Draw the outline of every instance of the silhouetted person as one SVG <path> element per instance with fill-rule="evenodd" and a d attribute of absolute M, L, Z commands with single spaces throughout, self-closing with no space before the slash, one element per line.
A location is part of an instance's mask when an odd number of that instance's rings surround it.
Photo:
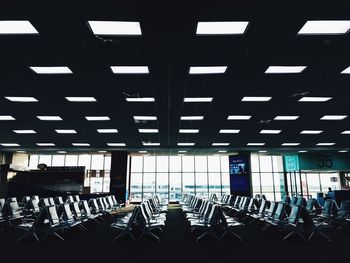
<path fill-rule="evenodd" d="M 331 192 L 333 192 L 331 188 L 332 187 L 328 187 L 328 193 Z"/>

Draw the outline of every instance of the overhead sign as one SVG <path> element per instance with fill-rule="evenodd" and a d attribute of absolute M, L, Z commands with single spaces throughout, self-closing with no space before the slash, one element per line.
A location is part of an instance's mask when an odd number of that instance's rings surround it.
<path fill-rule="evenodd" d="M 284 156 L 284 167 L 286 172 L 298 171 L 299 169 L 299 160 L 298 155 L 295 155 L 291 156 Z"/>

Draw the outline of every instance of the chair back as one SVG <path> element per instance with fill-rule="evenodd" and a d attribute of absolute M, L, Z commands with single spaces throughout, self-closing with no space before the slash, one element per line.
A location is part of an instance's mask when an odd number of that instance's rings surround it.
<path fill-rule="evenodd" d="M 288 217 L 288 224 L 290 224 L 295 226 L 299 223 L 300 215 L 301 217 L 302 206 L 298 205 L 291 205 L 291 211 Z"/>
<path fill-rule="evenodd" d="M 47 215 L 51 226 L 53 227 L 58 225 L 60 224 L 60 220 L 58 215 L 57 212 L 56 206 L 47 206 L 42 210 L 46 210 L 47 211 Z"/>

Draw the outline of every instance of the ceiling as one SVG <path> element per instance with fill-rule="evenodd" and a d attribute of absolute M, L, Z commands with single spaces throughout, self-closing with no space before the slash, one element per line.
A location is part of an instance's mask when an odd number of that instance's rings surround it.
<path fill-rule="evenodd" d="M 332 1 L 305 1 L 300 4 L 296 1 L 282 5 L 272 1 L 245 1 L 214 2 L 209 5 L 203 3 L 139 1 L 72 1 L 68 4 L 52 4 L 48 0 L 29 5 L 27 1 L 0 8 L 0 20 L 29 20 L 39 33 L 35 35 L 0 35 L 0 115 L 11 115 L 17 120 L 0 122 L 0 143 L 19 143 L 20 147 L 1 147 L 5 151 L 21 150 L 34 151 L 81 151 L 114 150 L 161 152 L 176 152 L 181 149 L 195 154 L 216 153 L 220 150 L 235 151 L 244 150 L 276 152 L 307 150 L 333 151 L 350 149 L 350 135 L 340 134 L 345 130 L 350 130 L 350 117 L 340 121 L 320 121 L 323 115 L 349 115 L 350 74 L 340 74 L 350 63 L 350 34 L 336 35 L 297 35 L 307 20 L 350 20 L 349 9 Z M 87 24 L 88 20 L 140 21 L 142 36 L 95 36 Z M 196 26 L 199 21 L 250 21 L 244 35 L 196 36 Z M 149 67 L 149 75 L 114 75 L 109 67 L 114 65 L 140 65 Z M 33 72 L 28 66 L 68 66 L 74 74 L 43 75 Z M 225 74 L 201 75 L 189 75 L 189 66 L 228 66 Z M 301 74 L 264 74 L 270 65 L 308 66 Z M 9 102 L 4 96 L 34 96 L 39 102 L 33 103 Z M 97 102 L 76 103 L 68 102 L 65 96 L 94 96 Z M 303 96 L 333 97 L 330 101 L 314 103 L 297 102 Z M 184 103 L 184 97 L 213 97 L 212 103 Z M 271 100 L 267 102 L 241 102 L 243 96 L 271 96 Z M 64 121 L 51 122 L 37 120 L 36 115 L 60 115 Z M 155 97 L 155 102 L 145 103 L 127 102 L 126 97 Z M 157 120 L 137 123 L 132 118 L 137 115 L 157 116 Z M 251 119 L 246 121 L 227 121 L 228 115 L 252 115 Z M 272 120 L 278 115 L 300 115 L 296 121 L 280 121 Z M 203 115 L 204 121 L 180 121 L 180 116 Z M 90 122 L 84 116 L 109 116 L 111 120 Z M 96 130 L 103 128 L 118 128 L 118 134 L 99 134 Z M 141 128 L 160 129 L 158 134 L 142 134 L 137 131 Z M 300 135 L 301 130 L 324 130 L 320 135 Z M 75 129 L 78 134 L 57 134 L 54 129 Z M 33 129 L 37 134 L 15 134 L 14 129 Z M 261 129 L 281 129 L 281 134 L 260 134 Z M 199 134 L 180 134 L 178 129 L 199 129 Z M 240 129 L 239 134 L 220 134 L 219 129 Z M 38 147 L 37 142 L 53 142 L 55 147 Z M 143 146 L 142 142 L 159 142 L 160 146 L 155 147 Z M 286 142 L 299 142 L 300 146 L 288 147 L 280 145 Z M 327 147 L 315 146 L 320 142 L 332 142 L 337 144 Z M 264 142 L 265 146 L 255 147 L 246 146 L 251 142 Z M 89 143 L 91 147 L 74 147 L 71 143 Z M 109 143 L 125 143 L 127 147 L 108 147 Z M 193 142 L 196 146 L 180 147 L 177 143 Z M 211 146 L 214 142 L 230 144 L 224 147 Z"/>

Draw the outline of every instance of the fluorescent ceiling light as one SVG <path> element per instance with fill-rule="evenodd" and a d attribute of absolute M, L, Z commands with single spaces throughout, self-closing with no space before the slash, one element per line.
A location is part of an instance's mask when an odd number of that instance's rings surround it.
<path fill-rule="evenodd" d="M 342 134 L 350 134 L 350 130 L 346 130 L 341 133 Z"/>
<path fill-rule="evenodd" d="M 149 69 L 148 66 L 111 66 L 111 69 L 114 74 L 147 74 L 149 73 Z"/>
<path fill-rule="evenodd" d="M 300 73 L 307 67 L 305 66 L 269 66 L 267 70 L 264 72 L 267 74 L 279 74 L 296 73 Z"/>
<path fill-rule="evenodd" d="M 1 115 L 0 117 L 0 121 L 11 120 L 15 120 L 15 118 L 11 116 L 7 115 Z"/>
<path fill-rule="evenodd" d="M 260 134 L 277 134 L 281 133 L 281 130 L 264 130 L 264 129 L 260 131 Z"/>
<path fill-rule="evenodd" d="M 158 133 L 158 129 L 139 129 L 139 133 Z"/>
<path fill-rule="evenodd" d="M 325 115 L 320 119 L 323 120 L 342 120 L 346 118 L 348 116 L 346 115 Z"/>
<path fill-rule="evenodd" d="M 134 116 L 134 120 L 146 120 L 144 121 L 151 120 L 157 120 L 157 117 L 155 116 Z"/>
<path fill-rule="evenodd" d="M 142 97 L 140 98 L 126 98 L 126 101 L 129 102 L 153 102 L 156 100 L 152 97 Z"/>
<path fill-rule="evenodd" d="M 316 146 L 330 146 L 335 145 L 335 143 L 317 143 Z"/>
<path fill-rule="evenodd" d="M 0 21 L 0 34 L 38 34 L 38 32 L 30 22 L 26 20 L 11 20 L 9 21 Z"/>
<path fill-rule="evenodd" d="M 101 150 L 97 152 L 101 153 L 107 153 L 107 151 L 103 150 Z"/>
<path fill-rule="evenodd" d="M 196 35 L 225 35 L 240 34 L 244 34 L 245 31 L 249 23 L 248 21 L 217 21 L 213 22 L 198 22 L 197 25 Z"/>
<path fill-rule="evenodd" d="M 55 144 L 53 143 L 36 143 L 37 146 L 55 146 Z"/>
<path fill-rule="evenodd" d="M 240 132 L 240 130 L 236 129 L 222 129 L 218 132 L 224 134 L 236 134 Z"/>
<path fill-rule="evenodd" d="M 37 116 L 38 119 L 45 121 L 60 121 L 63 119 L 59 116 Z"/>
<path fill-rule="evenodd" d="M 304 150 L 301 150 L 297 152 L 301 153 L 306 153 L 308 151 Z"/>
<path fill-rule="evenodd" d="M 123 147 L 127 145 L 124 143 L 107 143 L 108 146 L 121 147 Z"/>
<path fill-rule="evenodd" d="M 88 21 L 88 23 L 92 31 L 95 35 L 120 35 L 124 36 L 133 35 L 142 35 L 142 34 L 139 22 L 119 21 Z"/>
<path fill-rule="evenodd" d="M 14 130 L 12 131 L 18 134 L 33 134 L 37 133 L 33 130 Z"/>
<path fill-rule="evenodd" d="M 194 143 L 177 143 L 178 146 L 193 146 L 196 144 Z"/>
<path fill-rule="evenodd" d="M 21 150 L 19 150 L 15 152 L 19 153 L 26 153 L 26 151 Z"/>
<path fill-rule="evenodd" d="M 97 129 L 97 132 L 100 133 L 118 133 L 118 130 L 116 129 Z"/>
<path fill-rule="evenodd" d="M 180 128 L 179 133 L 199 133 L 199 129 L 181 129 Z"/>
<path fill-rule="evenodd" d="M 307 21 L 297 34 L 304 34 L 320 35 L 327 34 L 325 35 L 333 34 L 343 34 L 347 33 L 350 28 L 350 21 L 348 20 L 310 20 L 312 21 Z"/>
<path fill-rule="evenodd" d="M 337 152 L 341 153 L 345 153 L 349 151 L 345 150 L 340 150 Z"/>
<path fill-rule="evenodd" d="M 38 100 L 33 97 L 5 97 L 6 99 L 11 101 L 14 102 L 38 102 Z"/>
<path fill-rule="evenodd" d="M 35 73 L 40 74 L 69 74 L 74 73 L 66 66 L 51 66 L 43 67 L 31 66 L 30 69 L 32 69 Z"/>
<path fill-rule="evenodd" d="M 228 115 L 228 120 L 248 120 L 252 117 L 251 116 L 247 115 L 230 115 L 229 117 Z"/>
<path fill-rule="evenodd" d="M 65 151 L 57 151 L 57 153 L 64 154 L 68 152 Z"/>
<path fill-rule="evenodd" d="M 93 97 L 65 97 L 68 101 L 73 102 L 96 102 L 96 99 Z"/>
<path fill-rule="evenodd" d="M 160 146 L 160 143 L 153 143 L 147 142 L 143 142 L 143 146 Z"/>
<path fill-rule="evenodd" d="M 266 144 L 264 143 L 247 143 L 247 146 L 263 146 Z"/>
<path fill-rule="evenodd" d="M 302 102 L 325 102 L 333 98 L 329 97 L 303 97 L 297 101 Z"/>
<path fill-rule="evenodd" d="M 90 146 L 90 144 L 88 143 L 72 143 L 73 146 L 81 146 L 85 147 L 86 146 Z"/>
<path fill-rule="evenodd" d="M 189 74 L 193 74 L 191 75 L 198 74 L 222 74 L 226 72 L 227 66 L 192 66 L 191 68 L 190 66 Z"/>
<path fill-rule="evenodd" d="M 14 147 L 21 146 L 19 144 L 15 143 L 0 143 L 0 145 L 4 146 L 5 147 Z"/>
<path fill-rule="evenodd" d="M 272 97 L 251 97 L 247 96 L 249 97 L 243 97 L 241 101 L 250 102 L 263 102 L 270 101 Z"/>
<path fill-rule="evenodd" d="M 341 74 L 350 74 L 350 67 L 348 67 L 342 71 Z"/>
<path fill-rule="evenodd" d="M 262 153 L 267 153 L 267 151 L 265 150 L 260 150 L 257 152 Z"/>
<path fill-rule="evenodd" d="M 319 134 L 323 132 L 322 130 L 304 130 L 299 133 L 301 134 Z"/>
<path fill-rule="evenodd" d="M 204 116 L 181 116 L 181 118 L 179 119 L 184 120 L 203 120 L 204 118 Z"/>
<path fill-rule="evenodd" d="M 74 130 L 70 129 L 56 129 L 56 131 L 55 129 L 56 133 L 63 134 L 74 134 L 78 133 Z"/>
<path fill-rule="evenodd" d="M 145 151 L 142 150 L 137 152 L 141 153 L 147 153 L 147 151 L 146 151 Z"/>
<path fill-rule="evenodd" d="M 218 153 L 226 153 L 228 151 L 224 150 L 219 150 Z"/>
<path fill-rule="evenodd" d="M 178 153 L 187 153 L 187 151 L 183 150 L 179 150 Z"/>
<path fill-rule="evenodd" d="M 298 116 L 277 116 L 273 119 L 276 120 L 288 120 L 286 121 L 296 120 L 300 117 Z"/>
<path fill-rule="evenodd" d="M 212 146 L 229 146 L 229 143 L 212 143 Z"/>
<path fill-rule="evenodd" d="M 213 98 L 209 97 L 195 97 L 197 98 L 191 97 L 186 97 L 185 99 L 184 97 L 184 102 L 211 102 Z"/>
<path fill-rule="evenodd" d="M 107 121 L 111 119 L 107 116 L 86 116 L 85 118 L 89 121 Z"/>
<path fill-rule="evenodd" d="M 285 146 L 297 146 L 301 144 L 299 143 L 283 143 L 280 145 Z"/>

